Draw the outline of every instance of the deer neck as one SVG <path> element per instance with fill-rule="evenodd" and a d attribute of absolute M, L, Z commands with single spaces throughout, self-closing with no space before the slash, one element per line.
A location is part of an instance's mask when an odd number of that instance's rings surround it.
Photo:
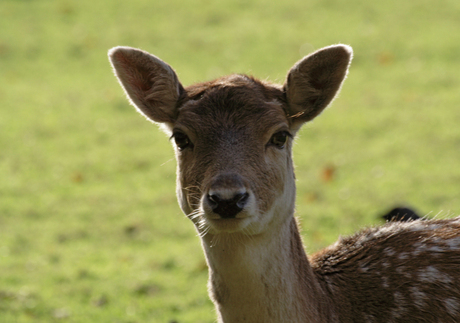
<path fill-rule="evenodd" d="M 324 292 L 316 278 L 305 254 L 295 219 L 291 214 L 283 224 L 271 231 L 255 236 L 247 236 L 234 234 L 218 237 L 210 235 L 206 235 L 202 238 L 202 242 L 209 268 L 209 289 L 219 315 L 219 322 L 229 323 L 234 322 L 331 322 L 330 318 L 325 312 L 328 307 Z"/>

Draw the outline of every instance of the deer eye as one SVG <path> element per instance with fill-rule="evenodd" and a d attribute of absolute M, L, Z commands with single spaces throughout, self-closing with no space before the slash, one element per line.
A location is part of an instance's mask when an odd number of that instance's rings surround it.
<path fill-rule="evenodd" d="M 279 149 L 280 149 L 284 148 L 288 138 L 288 137 L 292 136 L 286 131 L 282 131 L 275 133 L 271 138 L 268 145 L 272 145 Z"/>
<path fill-rule="evenodd" d="M 174 132 L 172 136 L 174 140 L 176 145 L 180 151 L 193 146 L 188 136 L 185 134 L 181 132 Z"/>

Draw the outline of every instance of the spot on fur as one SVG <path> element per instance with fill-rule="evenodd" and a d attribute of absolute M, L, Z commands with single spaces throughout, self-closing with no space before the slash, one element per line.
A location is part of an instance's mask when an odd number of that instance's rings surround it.
<path fill-rule="evenodd" d="M 400 292 L 396 291 L 393 295 L 394 299 L 394 303 L 398 306 L 395 308 L 393 308 L 393 310 L 391 312 L 392 317 L 395 319 L 399 318 L 403 316 L 405 311 L 406 311 L 406 301 L 404 297 Z"/>
<path fill-rule="evenodd" d="M 460 308 L 459 300 L 455 298 L 448 298 L 444 300 L 444 304 L 447 311 L 451 316 L 457 316 L 459 312 L 459 306 Z"/>
<path fill-rule="evenodd" d="M 383 252 L 384 252 L 385 255 L 389 257 L 393 257 L 396 253 L 396 251 L 392 248 L 389 247 L 385 248 Z"/>
<path fill-rule="evenodd" d="M 452 283 L 452 278 L 448 275 L 445 273 L 440 272 L 440 271 L 433 266 L 429 266 L 424 269 L 419 270 L 418 272 L 418 276 L 420 281 L 426 283 L 442 283 L 447 284 Z"/>
<path fill-rule="evenodd" d="M 410 287 L 409 289 L 413 302 L 415 305 L 419 310 L 423 310 L 426 306 L 425 300 L 428 299 L 427 295 L 416 287 Z"/>

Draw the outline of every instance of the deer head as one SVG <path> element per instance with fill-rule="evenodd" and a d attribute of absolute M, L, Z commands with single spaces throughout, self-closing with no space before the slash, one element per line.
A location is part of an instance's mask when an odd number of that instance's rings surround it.
<path fill-rule="evenodd" d="M 173 69 L 160 59 L 144 51 L 126 47 L 117 47 L 110 50 L 109 57 L 117 77 L 131 102 L 141 114 L 151 121 L 160 124 L 173 140 L 178 165 L 177 178 L 177 196 L 182 210 L 194 223 L 201 234 L 235 233 L 256 234 L 267 231 L 271 224 L 285 221 L 293 213 L 295 196 L 295 183 L 291 153 L 293 139 L 302 124 L 311 120 L 321 113 L 332 101 L 338 92 L 345 77 L 352 57 L 352 49 L 345 45 L 336 45 L 321 49 L 297 62 L 290 70 L 283 86 L 263 82 L 244 75 L 233 75 L 183 88 Z"/>

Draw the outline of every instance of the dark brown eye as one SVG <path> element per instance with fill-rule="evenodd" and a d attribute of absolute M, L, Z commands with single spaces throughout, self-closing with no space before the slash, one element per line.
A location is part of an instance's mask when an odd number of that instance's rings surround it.
<path fill-rule="evenodd" d="M 284 148 L 288 138 L 291 135 L 286 131 L 282 131 L 275 133 L 271 138 L 269 144 L 274 146 L 280 149 Z"/>
<path fill-rule="evenodd" d="M 181 132 L 175 132 L 172 137 L 173 137 L 176 145 L 180 151 L 192 146 L 191 142 L 188 136 Z"/>

